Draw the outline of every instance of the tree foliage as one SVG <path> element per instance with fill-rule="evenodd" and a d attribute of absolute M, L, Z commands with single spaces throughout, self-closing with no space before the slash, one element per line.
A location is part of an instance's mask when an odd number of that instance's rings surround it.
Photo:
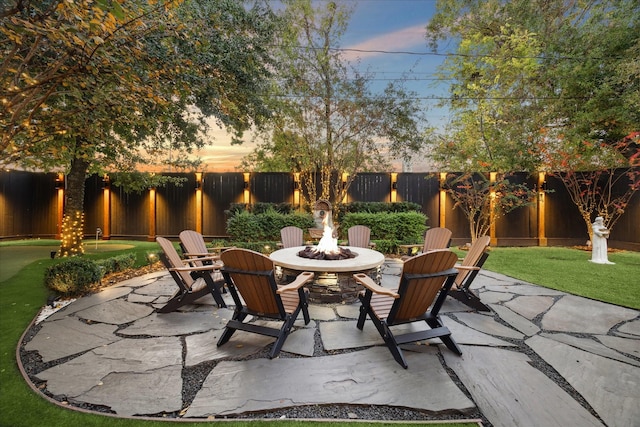
<path fill-rule="evenodd" d="M 314 8 L 309 0 L 286 0 L 285 18 L 290 26 L 281 35 L 279 81 L 273 92 L 276 115 L 273 119 L 269 135 L 244 162 L 245 167 L 261 171 L 291 171 L 300 173 L 305 196 L 312 202 L 318 199 L 328 199 L 335 207 L 341 202 L 355 176 L 362 171 L 380 170 L 387 167 L 389 156 L 408 156 L 422 146 L 423 140 L 416 120 L 421 112 L 399 84 L 389 85 L 383 93 L 374 93 L 371 84 L 371 75 L 359 72 L 344 59 L 338 48 L 340 39 L 347 25 L 350 11 L 336 2 L 322 3 L 323 7 Z"/>
<path fill-rule="evenodd" d="M 0 67 L 2 144 L 2 162 L 47 170 L 56 169 L 67 172 L 65 217 L 81 218 L 85 175 L 89 172 L 136 170 L 140 165 L 160 162 L 175 154 L 167 162 L 174 164 L 194 148 L 200 147 L 206 142 L 207 116 L 239 134 L 269 114 L 260 95 L 270 75 L 271 59 L 266 47 L 274 34 L 276 22 L 267 5 L 256 2 L 247 8 L 242 2 L 227 1 L 213 2 L 201 0 L 172 1 L 134 0 L 126 3 L 88 0 L 35 2 L 16 0 L 4 12 L 0 28 L 4 57 Z M 81 253 L 81 247 L 60 248 L 63 254 Z M 82 225 L 73 220 L 77 233 L 82 234 Z"/>
<path fill-rule="evenodd" d="M 492 225 L 501 217 L 518 208 L 531 205 L 534 201 L 537 193 L 536 189 L 530 189 L 525 184 L 521 184 L 510 181 L 508 174 L 501 174 L 493 179 L 482 173 L 473 173 L 468 172 L 460 174 L 448 174 L 444 186 L 447 192 L 455 202 L 453 208 L 461 209 L 468 221 L 470 234 L 473 242 L 480 237 L 488 234 Z"/>
<path fill-rule="evenodd" d="M 593 216 L 600 215 L 609 218 L 608 228 L 614 224 L 614 212 L 623 213 L 625 203 L 637 189 L 638 141 L 631 136 L 640 131 L 640 60 L 640 5 L 634 0 L 563 1 L 559 0 L 456 0 L 438 2 L 437 12 L 427 27 L 430 44 L 435 50 L 442 39 L 453 37 L 459 40 L 457 50 L 448 57 L 442 70 L 444 76 L 453 80 L 449 104 L 453 124 L 434 146 L 435 155 L 448 170 L 517 171 L 558 171 L 582 214 L 590 235 Z M 627 190 L 619 201 L 611 197 L 612 180 L 601 178 L 617 168 L 629 169 Z M 601 199 L 597 202 L 581 198 L 587 194 Z M 576 180 L 578 170 L 583 178 Z"/>

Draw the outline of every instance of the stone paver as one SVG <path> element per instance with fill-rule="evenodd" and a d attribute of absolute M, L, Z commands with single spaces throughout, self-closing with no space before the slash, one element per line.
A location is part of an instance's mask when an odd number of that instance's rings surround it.
<path fill-rule="evenodd" d="M 604 421 L 607 425 L 614 426 L 627 427 L 637 426 L 640 419 L 640 369 L 630 365 L 596 355 L 544 337 L 536 336 L 525 341 L 529 346 L 560 373 L 587 401 Z"/>
<path fill-rule="evenodd" d="M 30 342 L 25 345 L 25 349 L 29 351 L 38 351 L 42 358 L 43 362 L 47 362 L 80 353 L 94 348 L 112 343 L 121 339 L 114 334 L 118 326 L 111 325 L 99 324 L 89 325 L 75 318 L 63 318 L 62 320 L 50 321 L 44 323 L 42 328 Z"/>
<path fill-rule="evenodd" d="M 95 294 L 81 298 L 57 312 L 48 318 L 48 320 L 58 320 L 82 310 L 119 298 L 128 294 L 133 290 L 129 287 L 109 287 Z"/>
<path fill-rule="evenodd" d="M 112 344 L 97 348 L 63 364 L 55 366 L 37 374 L 38 378 L 47 381 L 47 390 L 56 395 L 64 395 L 75 398 L 103 384 L 104 379 L 112 373 L 141 373 L 175 365 L 182 366 L 182 346 L 178 337 L 161 337 L 159 338 L 128 340 L 121 340 Z M 165 392 L 164 390 L 145 390 L 151 400 Z M 129 397 L 121 393 L 120 398 L 125 399 Z"/>
<path fill-rule="evenodd" d="M 138 321 L 134 322 L 131 326 L 122 329 L 118 332 L 123 335 L 134 336 L 138 335 L 163 336 L 171 336 L 203 332 L 213 329 L 222 329 L 226 323 L 225 317 L 222 317 L 220 312 L 226 309 L 221 309 L 217 312 L 176 312 L 160 314 L 155 313 Z M 231 313 L 227 314 L 226 319 L 231 318 Z"/>
<path fill-rule="evenodd" d="M 211 372 L 187 412 L 185 417 L 205 417 L 262 410 L 279 409 L 292 406 L 334 404 L 348 402 L 359 405 L 389 405 L 416 408 L 435 412 L 453 409 L 461 412 L 473 410 L 474 405 L 460 390 L 442 368 L 436 353 L 429 354 L 407 353 L 409 369 L 405 370 L 398 366 L 386 348 L 373 348 L 367 350 L 317 358 L 257 359 L 244 362 L 221 362 Z"/>
<path fill-rule="evenodd" d="M 242 331 L 237 331 L 228 342 L 218 348 L 217 343 L 223 331 L 224 330 L 215 330 L 203 333 L 187 336 L 185 339 L 187 349 L 185 363 L 186 366 L 193 366 L 203 362 L 219 360 L 225 358 L 239 358 L 249 356 L 260 351 L 266 346 L 273 342 L 274 338 L 265 336 L 261 336 Z"/>
<path fill-rule="evenodd" d="M 76 316 L 91 321 L 109 324 L 120 325 L 138 320 L 151 314 L 154 310 L 150 307 L 143 305 L 125 301 L 121 299 L 117 299 L 76 312 Z"/>
<path fill-rule="evenodd" d="M 543 317 L 542 322 L 542 328 L 546 330 L 553 331 L 599 334 L 606 334 L 616 325 L 622 322 L 632 320 L 638 316 L 638 311 L 599 302 L 585 298 L 571 295 L 566 295 L 556 302 Z"/>
<path fill-rule="evenodd" d="M 108 406 L 118 414 L 123 416 L 160 414 L 167 412 L 179 411 L 182 407 L 182 368 L 179 364 L 141 372 L 118 372 L 109 374 L 104 377 L 100 385 L 76 397 L 77 400 Z"/>
<path fill-rule="evenodd" d="M 489 305 L 493 311 L 497 313 L 499 317 L 521 333 L 527 336 L 531 336 L 540 332 L 540 328 L 526 318 L 516 313 L 507 307 L 494 304 Z"/>
<path fill-rule="evenodd" d="M 443 352 L 446 363 L 466 385 L 474 400 L 482 412 L 495 427 L 532 426 L 601 426 L 600 422 L 550 379 L 530 365 L 530 360 L 526 355 L 512 351 L 495 348 L 462 346 L 463 355 L 459 357 L 447 352 Z"/>
<path fill-rule="evenodd" d="M 523 339 L 523 334 L 499 323 L 494 320 L 493 316 L 484 314 L 472 313 L 458 313 L 454 315 L 463 323 L 469 327 L 485 333 L 485 334 L 507 338 L 519 339 Z"/>
<path fill-rule="evenodd" d="M 300 315 L 278 358 L 272 360 L 254 356 L 269 347 L 275 338 L 237 331 L 226 345 L 217 347 L 218 340 L 232 314 L 233 302 L 228 293 L 223 296 L 230 308 L 219 309 L 210 295 L 173 313 L 159 314 L 153 310 L 163 306 L 176 290 L 175 281 L 164 271 L 125 281 L 92 296 L 81 298 L 43 321 L 41 330 L 25 345 L 25 350 L 38 352 L 44 362 L 65 360 L 37 374 L 46 384 L 46 392 L 65 399 L 71 404 L 94 404 L 110 408 L 118 415 L 160 415 L 173 412 L 186 419 L 232 416 L 255 411 L 259 417 L 261 412 L 297 405 L 389 405 L 449 416 L 481 413 L 493 426 L 637 426 L 640 413 L 640 312 L 550 290 L 482 270 L 472 287 L 493 312 L 480 313 L 449 297 L 441 309 L 441 319 L 463 351 L 461 358 L 447 349 L 439 339 L 402 346 L 410 368 L 404 371 L 393 359 L 373 323 L 367 318 L 363 332 L 355 327 L 361 303 L 310 306 L 311 323 L 305 325 Z M 212 369 L 193 401 L 183 401 L 183 369 L 201 369 Z M 384 286 L 396 286 L 403 263 L 389 259 L 382 268 Z M 428 328 L 423 323 L 393 327 L 396 333 Z M 565 379 L 557 384 L 546 372 L 552 368 Z M 326 355 L 314 357 L 318 337 Z M 279 328 L 282 323 L 251 319 Z M 442 363 L 460 380 L 454 383 Z"/>

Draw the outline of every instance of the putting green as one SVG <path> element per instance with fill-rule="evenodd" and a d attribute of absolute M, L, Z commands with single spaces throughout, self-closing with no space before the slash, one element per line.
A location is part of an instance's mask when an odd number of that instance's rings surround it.
<path fill-rule="evenodd" d="M 46 245 L 40 246 L 34 245 L 22 246 L 18 243 L 5 246 L 0 246 L 0 283 L 10 278 L 27 265 L 37 260 L 50 258 L 51 254 L 59 249 L 59 245 Z M 85 254 L 91 254 L 131 249 L 133 245 L 117 243 L 112 243 L 108 241 L 98 241 L 98 245 L 94 242 L 84 242 Z"/>

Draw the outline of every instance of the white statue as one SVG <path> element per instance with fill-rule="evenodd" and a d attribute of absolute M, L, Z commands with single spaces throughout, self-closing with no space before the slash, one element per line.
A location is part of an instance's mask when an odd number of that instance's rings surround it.
<path fill-rule="evenodd" d="M 608 261 L 607 246 L 607 239 L 609 236 L 609 230 L 604 226 L 603 217 L 598 216 L 592 226 L 592 231 L 593 235 L 592 240 L 592 257 L 590 261 L 599 264 L 615 264 L 615 263 Z"/>

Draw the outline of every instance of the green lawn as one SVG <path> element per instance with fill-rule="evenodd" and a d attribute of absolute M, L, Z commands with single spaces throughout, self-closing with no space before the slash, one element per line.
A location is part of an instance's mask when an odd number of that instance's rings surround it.
<path fill-rule="evenodd" d="M 46 301 L 48 294 L 42 283 L 45 268 L 61 260 L 50 258 L 50 252 L 57 249 L 57 241 L 49 240 L 0 242 L 0 270 L 3 278 L 0 282 L 0 426 L 23 427 L 41 426 L 54 427 L 163 427 L 169 425 L 185 425 L 184 421 L 152 421 L 125 419 L 79 412 L 63 408 L 46 400 L 39 394 L 32 391 L 19 372 L 16 362 L 16 349 L 21 336 Z M 146 252 L 159 250 L 156 242 L 122 241 L 100 241 L 96 249 L 95 242 L 88 242 L 85 246 L 86 256 L 93 258 L 102 258 L 133 250 L 138 254 L 139 264 L 144 264 Z M 353 426 L 354 423 L 274 420 L 265 422 L 243 421 L 224 422 L 224 426 L 235 427 L 320 427 Z M 453 427 L 477 427 L 477 423 L 434 424 L 429 422 L 428 426 Z M 421 425 L 414 423 L 376 423 L 376 426 L 387 427 L 410 426 Z"/>
<path fill-rule="evenodd" d="M 488 270 L 498 272 L 527 282 L 581 296 L 635 309 L 640 309 L 640 252 L 625 251 L 610 253 L 608 259 L 616 265 L 595 264 L 590 262 L 591 252 L 561 247 L 533 247 L 515 248 L 497 247 L 492 249 L 484 267 Z"/>

